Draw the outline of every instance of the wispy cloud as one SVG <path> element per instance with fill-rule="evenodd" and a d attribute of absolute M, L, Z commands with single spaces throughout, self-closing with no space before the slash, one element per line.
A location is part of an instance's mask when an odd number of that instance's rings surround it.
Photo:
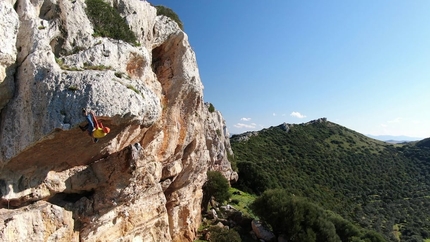
<path fill-rule="evenodd" d="M 252 119 L 250 118 L 244 118 L 246 117 L 239 119 L 242 121 L 250 121 Z"/>
<path fill-rule="evenodd" d="M 274 113 L 271 115 L 275 116 L 278 114 Z"/>
<path fill-rule="evenodd" d="M 396 118 L 391 120 L 387 120 L 387 121 L 379 125 L 382 127 L 385 128 L 391 127 L 391 128 L 395 126 L 396 126 L 402 122 L 402 118 L 398 117 Z"/>
<path fill-rule="evenodd" d="M 292 112 L 290 115 L 290 116 L 298 118 L 304 118 L 307 116 L 300 114 L 302 113 L 296 112 Z"/>
<path fill-rule="evenodd" d="M 386 121 L 389 123 L 397 123 L 401 122 L 402 119 L 398 117 L 392 120 Z"/>
<path fill-rule="evenodd" d="M 240 129 L 245 128 L 250 128 L 252 129 L 256 127 L 256 124 L 255 123 L 247 124 L 242 123 L 238 123 L 233 126 Z"/>

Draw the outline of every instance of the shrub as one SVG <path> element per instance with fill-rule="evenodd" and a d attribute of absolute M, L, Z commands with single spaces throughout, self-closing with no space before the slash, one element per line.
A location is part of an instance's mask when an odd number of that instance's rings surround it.
<path fill-rule="evenodd" d="M 289 239 L 289 241 L 340 241 L 333 223 L 324 216 L 324 211 L 316 205 L 306 201 L 299 197 L 290 196 L 288 193 L 283 190 L 269 190 L 264 193 L 252 203 L 251 207 L 256 214 L 263 220 L 270 224 L 275 234 L 285 234 Z"/>
<path fill-rule="evenodd" d="M 215 226 L 209 228 L 210 234 L 209 242 L 238 242 L 242 241 L 238 232 L 234 230 L 225 228 L 222 228 Z"/>
<path fill-rule="evenodd" d="M 230 198 L 231 194 L 229 192 L 229 183 L 227 179 L 218 171 L 208 171 L 207 173 L 208 179 L 205 185 L 206 190 L 207 189 L 208 193 L 212 195 L 215 199 L 217 202 L 222 203 Z"/>
<path fill-rule="evenodd" d="M 233 162 L 232 165 L 233 169 L 239 170 L 239 176 L 240 178 L 237 183 L 234 184 L 234 187 L 246 192 L 251 193 L 258 195 L 262 194 L 265 190 L 277 187 L 276 183 L 273 180 L 273 175 L 269 174 L 260 166 L 251 162 L 243 161 L 238 162 Z"/>
<path fill-rule="evenodd" d="M 300 242 L 305 241 L 314 241 L 318 242 L 327 241 L 359 241 L 380 242 L 385 241 L 381 234 L 374 231 L 360 229 L 350 222 L 344 219 L 339 215 L 327 210 L 324 210 L 315 204 L 310 202 L 303 198 L 289 195 L 285 190 L 277 189 L 266 191 L 251 204 L 251 208 L 258 217 L 269 224 L 272 228 L 274 233 L 278 235 L 283 234 L 291 241 L 296 241 Z"/>
<path fill-rule="evenodd" d="M 157 6 L 154 7 L 157 9 L 157 15 L 162 15 L 166 16 L 170 18 L 177 23 L 180 29 L 183 30 L 183 25 L 182 21 L 181 21 L 176 13 L 171 9 L 161 5 Z"/>
<path fill-rule="evenodd" d="M 136 44 L 136 38 L 134 34 L 130 29 L 126 22 L 113 7 L 106 3 L 102 0 L 86 0 L 87 7 L 86 11 L 90 20 L 93 24 L 95 33 L 93 34 L 96 36 L 108 37 L 125 41 L 129 43 Z"/>
<path fill-rule="evenodd" d="M 210 103 L 208 109 L 209 112 L 211 113 L 215 111 L 215 108 L 212 103 Z"/>

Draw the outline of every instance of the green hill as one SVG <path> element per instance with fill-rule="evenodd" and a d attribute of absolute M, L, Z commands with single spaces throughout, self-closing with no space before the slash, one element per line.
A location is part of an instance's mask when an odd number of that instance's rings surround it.
<path fill-rule="evenodd" d="M 290 125 L 285 124 L 255 132 L 232 136 L 231 142 L 240 177 L 236 187 L 244 191 L 260 194 L 270 188 L 281 188 L 297 196 L 305 197 L 326 209 L 332 210 L 353 222 L 365 228 L 372 229 L 382 234 L 390 241 L 421 241 L 430 237 L 430 150 L 428 139 L 418 142 L 403 144 L 389 144 L 369 138 L 359 133 L 323 119 L 304 124 Z"/>

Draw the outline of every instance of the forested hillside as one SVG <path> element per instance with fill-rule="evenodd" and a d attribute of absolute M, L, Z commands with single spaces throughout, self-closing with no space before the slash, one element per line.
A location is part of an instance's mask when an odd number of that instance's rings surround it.
<path fill-rule="evenodd" d="M 253 134 L 234 135 L 231 140 L 240 179 L 235 186 L 245 191 L 260 194 L 270 188 L 281 188 L 294 195 L 304 197 L 326 209 L 331 210 L 362 227 L 371 229 L 381 233 L 390 241 L 422 241 L 430 237 L 430 139 L 414 143 L 393 145 L 375 140 L 324 119 L 297 125 L 282 125 L 265 129 Z"/>

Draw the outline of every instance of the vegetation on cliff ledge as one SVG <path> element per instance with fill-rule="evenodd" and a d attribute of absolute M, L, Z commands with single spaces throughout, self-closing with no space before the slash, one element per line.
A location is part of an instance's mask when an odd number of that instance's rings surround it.
<path fill-rule="evenodd" d="M 159 6 L 155 6 L 155 7 L 157 10 L 157 15 L 161 15 L 166 16 L 170 18 L 177 23 L 180 29 L 183 30 L 183 24 L 178 15 L 171 9 L 167 7 L 160 5 Z"/>
<path fill-rule="evenodd" d="M 94 35 L 99 36 L 122 40 L 132 44 L 136 44 L 137 39 L 134 33 L 130 29 L 126 22 L 113 7 L 106 3 L 102 0 L 86 0 L 87 9 L 86 10 L 88 16 L 90 20 L 94 26 Z"/>

